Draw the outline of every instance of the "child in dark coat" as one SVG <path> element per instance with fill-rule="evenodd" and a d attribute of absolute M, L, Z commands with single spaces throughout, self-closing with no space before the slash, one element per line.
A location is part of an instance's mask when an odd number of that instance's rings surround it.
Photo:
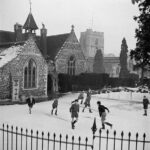
<path fill-rule="evenodd" d="M 106 109 L 109 113 L 109 109 L 103 105 L 102 106 L 100 101 L 97 101 L 98 108 L 99 114 L 101 118 L 102 125 L 102 129 L 105 129 L 105 124 L 111 127 L 112 129 L 112 124 L 108 122 L 104 121 L 106 120 L 106 111 L 105 111 Z"/>
<path fill-rule="evenodd" d="M 26 99 L 26 101 L 29 107 L 29 114 L 31 114 L 31 110 L 34 104 L 35 104 L 35 100 L 32 96 L 31 94 L 29 97 L 29 98 Z"/>
<path fill-rule="evenodd" d="M 145 95 L 143 98 L 143 102 L 144 114 L 143 115 L 147 116 L 147 112 L 149 101 Z"/>
<path fill-rule="evenodd" d="M 53 116 L 53 112 L 55 108 L 55 115 L 57 115 L 57 111 L 58 103 L 58 99 L 56 97 L 54 101 L 52 104 L 52 109 L 51 113 Z"/>
<path fill-rule="evenodd" d="M 73 129 L 75 128 L 75 124 L 78 120 L 79 114 L 79 108 L 78 99 L 74 100 L 76 101 L 73 101 L 71 106 L 70 109 L 71 116 L 72 120 L 71 125 L 72 125 L 72 129 Z M 76 119 L 75 120 L 75 118 L 76 118 Z"/>

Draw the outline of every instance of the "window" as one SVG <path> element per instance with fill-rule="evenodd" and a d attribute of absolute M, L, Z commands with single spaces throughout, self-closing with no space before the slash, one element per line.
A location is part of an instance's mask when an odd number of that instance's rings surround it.
<path fill-rule="evenodd" d="M 71 56 L 68 61 L 68 74 L 71 75 L 75 75 L 75 57 L 73 56 Z"/>
<path fill-rule="evenodd" d="M 30 59 L 26 64 L 24 68 L 24 88 L 26 89 L 31 88 L 35 88 L 36 87 L 37 75 L 37 70 L 36 65 L 33 59 Z"/>

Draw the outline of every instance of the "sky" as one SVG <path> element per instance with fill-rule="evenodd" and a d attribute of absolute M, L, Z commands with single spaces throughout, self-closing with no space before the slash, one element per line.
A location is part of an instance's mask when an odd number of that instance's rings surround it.
<path fill-rule="evenodd" d="M 104 53 L 113 53 L 117 56 L 119 56 L 121 48 L 121 43 L 123 38 L 125 37 L 127 42 L 128 48 L 130 50 L 135 48 L 136 41 L 135 36 L 135 30 L 139 25 L 133 20 L 133 16 L 137 16 L 139 13 L 137 4 L 133 5 L 130 0 L 31 0 L 32 4 L 32 13 L 37 24 L 40 30 L 41 27 L 43 22 L 48 31 L 48 35 L 55 35 L 59 34 L 68 33 L 71 31 L 71 25 L 75 25 L 75 32 L 79 40 L 80 36 L 80 33 L 85 31 L 90 28 L 94 31 L 104 32 Z M 13 26 L 17 22 L 23 25 L 25 22 L 30 10 L 30 5 L 29 0 L 0 0 L 0 30 L 14 31 Z M 39 29 L 36 34 L 41 34 Z"/>

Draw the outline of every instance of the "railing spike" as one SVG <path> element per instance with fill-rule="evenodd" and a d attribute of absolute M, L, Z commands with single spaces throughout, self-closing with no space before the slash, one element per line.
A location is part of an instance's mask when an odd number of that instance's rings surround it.
<path fill-rule="evenodd" d="M 74 141 L 74 136 L 72 136 L 72 141 Z"/>
<path fill-rule="evenodd" d="M 130 137 L 131 136 L 131 132 L 129 132 L 128 136 Z"/>
<path fill-rule="evenodd" d="M 124 136 L 124 132 L 122 130 L 121 134 L 122 138 Z"/>
<path fill-rule="evenodd" d="M 66 136 L 66 139 L 68 139 L 68 133 Z"/>
<path fill-rule="evenodd" d="M 116 129 L 114 132 L 114 136 L 116 136 Z"/>
<path fill-rule="evenodd" d="M 38 129 L 36 133 L 38 136 L 39 131 L 38 133 Z"/>
<path fill-rule="evenodd" d="M 99 131 L 100 135 L 102 132 L 101 128 Z"/>
<path fill-rule="evenodd" d="M 85 141 L 88 142 L 88 138 L 86 137 Z"/>
<path fill-rule="evenodd" d="M 42 136 L 44 136 L 44 132 L 42 132 Z"/>
<path fill-rule="evenodd" d="M 106 133 L 109 134 L 109 130 L 107 129 Z"/>
<path fill-rule="evenodd" d="M 50 134 L 48 131 L 48 136 L 49 138 Z"/>

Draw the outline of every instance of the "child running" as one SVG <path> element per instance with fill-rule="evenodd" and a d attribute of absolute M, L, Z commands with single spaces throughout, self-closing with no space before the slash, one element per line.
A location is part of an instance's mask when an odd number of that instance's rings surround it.
<path fill-rule="evenodd" d="M 71 106 L 70 109 L 71 117 L 72 119 L 71 124 L 73 130 L 75 128 L 75 124 L 78 120 L 79 114 L 79 108 L 78 99 L 77 99 L 73 101 Z"/>
<path fill-rule="evenodd" d="M 58 98 L 57 97 L 54 99 L 54 103 L 53 101 L 52 106 L 51 115 L 53 115 L 53 111 L 55 110 L 55 115 L 57 115 L 58 102 Z"/>
<path fill-rule="evenodd" d="M 30 93 L 30 95 L 28 99 L 27 97 L 26 101 L 29 107 L 29 114 L 31 114 L 31 110 L 34 104 L 35 104 L 35 100 Z"/>
<path fill-rule="evenodd" d="M 104 121 L 106 120 L 106 111 L 105 111 L 106 109 L 109 113 L 109 109 L 106 107 L 100 104 L 102 103 L 99 101 L 97 101 L 98 109 L 100 117 L 101 117 L 102 127 L 101 129 L 105 129 L 105 124 L 111 127 L 112 129 L 112 124 L 108 122 Z"/>
<path fill-rule="evenodd" d="M 85 109 L 87 107 L 89 107 L 89 112 L 92 113 L 91 108 L 90 102 L 91 100 L 91 93 L 89 89 L 87 92 L 87 96 L 85 100 L 84 105 L 85 105 L 82 111 L 83 113 Z"/>

